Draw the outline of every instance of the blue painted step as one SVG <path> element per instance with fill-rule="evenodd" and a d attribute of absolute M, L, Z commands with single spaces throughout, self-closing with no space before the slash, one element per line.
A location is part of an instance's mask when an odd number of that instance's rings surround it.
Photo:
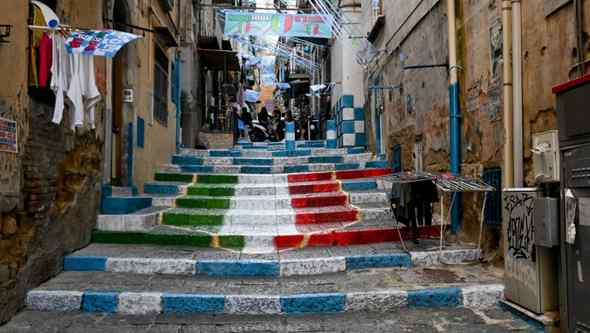
<path fill-rule="evenodd" d="M 236 165 L 246 165 L 265 166 L 270 166 L 274 163 L 273 159 L 255 158 L 234 158 L 233 160 L 233 164 Z"/>
<path fill-rule="evenodd" d="M 144 193 L 149 194 L 173 195 L 180 194 L 181 190 L 180 185 L 185 185 L 182 183 L 177 183 L 155 182 L 149 182 L 144 184 Z"/>
<path fill-rule="evenodd" d="M 181 166 L 186 165 L 194 166 L 195 165 L 202 165 L 203 163 L 203 159 L 197 156 L 185 155 L 174 155 L 172 158 L 172 164 L 181 165 Z"/>
<path fill-rule="evenodd" d="M 208 165 L 183 165 L 185 166 L 181 166 L 181 168 L 182 172 L 189 173 L 210 173 L 214 172 L 214 166 Z"/>
<path fill-rule="evenodd" d="M 148 197 L 105 197 L 102 202 L 101 209 L 101 214 L 112 215 L 119 215 L 130 214 L 138 211 L 142 209 L 150 207 L 152 204 L 152 198 Z"/>
<path fill-rule="evenodd" d="M 365 164 L 365 168 L 388 168 L 389 166 L 389 164 L 387 160 L 377 160 L 373 161 L 370 161 Z"/>

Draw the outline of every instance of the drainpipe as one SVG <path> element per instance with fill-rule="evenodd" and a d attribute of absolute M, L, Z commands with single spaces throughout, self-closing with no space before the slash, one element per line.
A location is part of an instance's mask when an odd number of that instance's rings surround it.
<path fill-rule="evenodd" d="M 523 148 L 523 105 L 522 82 L 522 32 L 521 25 L 522 21 L 521 14 L 521 0 L 512 0 L 513 42 L 513 130 L 513 138 L 514 176 L 514 187 L 521 187 L 524 185 Z"/>
<path fill-rule="evenodd" d="M 451 163 L 451 172 L 455 175 L 459 175 L 461 171 L 461 145 L 460 140 L 461 136 L 460 117 L 460 87 L 458 77 L 457 52 L 456 15 L 455 0 L 447 0 L 448 19 L 449 61 L 449 69 L 450 83 L 449 87 L 450 137 Z M 457 193 L 454 201 L 453 199 L 451 229 L 452 233 L 457 233 L 460 227 L 460 220 L 461 210 L 460 197 Z"/>
<path fill-rule="evenodd" d="M 181 138 L 181 111 L 182 113 L 181 94 L 182 91 L 181 86 L 181 61 L 180 52 L 179 50 L 175 58 L 175 73 L 173 73 L 173 80 L 175 80 L 176 85 L 176 90 L 171 93 L 175 94 L 176 104 L 176 142 L 175 140 L 176 146 L 176 153 L 180 153 L 182 145 Z"/>
<path fill-rule="evenodd" d="M 502 5 L 503 46 L 503 97 L 503 113 L 505 139 L 504 144 L 503 179 L 503 188 L 514 187 L 514 165 L 513 142 L 513 106 L 512 61 L 511 57 L 512 47 L 512 11 L 511 0 L 503 0 Z"/>
<path fill-rule="evenodd" d="M 579 77 L 583 76 L 586 72 L 586 51 L 584 45 L 584 39 L 583 35 L 584 35 L 583 29 L 584 15 L 582 3 L 582 0 L 574 0 L 576 21 L 575 19 L 577 40 L 578 58 L 578 63 Z"/>

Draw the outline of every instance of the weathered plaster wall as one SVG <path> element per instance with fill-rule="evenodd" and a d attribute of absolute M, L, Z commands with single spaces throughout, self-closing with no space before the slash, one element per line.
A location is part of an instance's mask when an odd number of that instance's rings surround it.
<path fill-rule="evenodd" d="M 128 66 L 126 85 L 134 90 L 136 98 L 135 102 L 127 106 L 129 113 L 143 118 L 145 122 L 145 148 L 137 147 L 137 135 L 134 135 L 134 168 L 133 175 L 134 185 L 141 190 L 145 182 L 153 180 L 153 176 L 159 165 L 170 162 L 170 156 L 175 152 L 176 128 L 176 111 L 171 99 L 170 83 L 168 87 L 169 91 L 168 116 L 167 125 L 162 124 L 154 119 L 152 113 L 152 102 L 154 86 L 154 69 L 156 37 L 153 33 L 145 33 L 142 39 L 129 46 L 127 62 Z M 144 27 L 167 26 L 167 16 L 159 2 L 151 2 L 137 0 L 129 2 L 132 24 Z M 174 49 L 162 49 L 166 51 L 169 61 L 169 83 L 172 79 L 172 68 L 170 64 L 176 59 Z M 169 14 L 173 19 L 177 18 L 174 11 Z M 137 122 L 136 117 L 128 120 Z M 174 31 L 175 27 L 170 27 Z"/>
<path fill-rule="evenodd" d="M 575 16 L 572 2 L 547 17 L 545 15 L 545 1 L 526 1 L 523 7 L 523 78 L 524 128 L 525 178 L 527 184 L 533 184 L 532 158 L 530 150 L 532 142 L 532 134 L 550 129 L 557 129 L 555 106 L 555 97 L 551 91 L 551 87 L 574 78 L 577 74 L 572 68 L 577 62 L 577 51 L 575 28 Z M 582 1 L 585 14 L 585 20 L 583 29 L 586 33 L 584 49 L 585 59 L 589 57 L 588 33 L 590 29 L 590 2 Z"/>
<path fill-rule="evenodd" d="M 416 142 L 422 141 L 424 145 L 424 165 L 426 170 L 439 171 L 448 169 L 448 77 L 444 68 L 403 70 L 403 65 L 428 65 L 446 62 L 447 56 L 446 15 L 444 7 L 436 1 L 420 5 L 418 10 L 411 11 L 416 7 L 416 3 L 409 3 L 401 8 L 385 1 L 386 24 L 375 43 L 376 49 L 388 49 L 380 55 L 374 66 L 370 66 L 366 74 L 367 85 L 375 84 L 388 87 L 400 86 L 400 89 L 372 91 L 368 99 L 366 116 L 370 133 L 368 137 L 370 147 L 374 150 L 375 144 L 373 102 L 374 94 L 383 99 L 384 109 L 382 117 L 384 146 L 389 158 L 393 145 L 400 144 L 402 149 L 402 165 L 405 170 L 413 170 L 414 162 L 413 149 Z M 399 28 L 402 21 L 412 25 L 412 29 Z M 409 17 L 402 17 L 400 13 L 408 13 Z M 389 31 L 397 32 L 388 35 Z"/>
<path fill-rule="evenodd" d="M 17 120 L 19 127 L 19 152 L 16 156 L 0 152 L 0 164 L 2 171 L 0 193 L 0 268 L 0 322 L 6 321 L 22 306 L 26 290 L 52 277 L 61 270 L 63 255 L 87 244 L 96 218 L 100 184 L 99 174 L 101 157 L 104 110 L 104 103 L 98 105 L 96 130 L 82 129 L 72 131 L 67 120 L 60 125 L 51 124 L 53 107 L 29 97 L 28 88 L 28 1 L 2 1 L 0 5 L 0 21 L 12 24 L 11 43 L 0 46 L 0 58 L 12 60 L 0 62 L 0 71 L 12 79 L 0 82 L 0 103 L 5 111 L 3 117 Z M 102 5 L 96 1 L 65 1 L 58 1 L 57 11 L 64 23 L 84 27 L 102 27 Z M 100 91 L 105 93 L 105 62 L 99 59 L 96 64 L 97 79 Z M 64 119 L 69 119 L 68 109 Z"/>
<path fill-rule="evenodd" d="M 483 2 L 459 1 L 457 25 L 459 62 L 462 67 L 460 73 L 462 120 L 462 174 L 474 177 L 481 177 L 484 169 L 490 167 L 502 167 L 504 139 L 503 116 L 503 78 L 501 1 L 492 0 Z M 481 208 L 483 201 L 481 194 L 463 194 L 462 199 L 463 214 L 462 219 L 463 223 L 460 238 L 469 241 L 476 241 L 479 235 Z M 501 229 L 494 227 L 484 227 L 484 249 L 492 252 L 497 250 L 500 243 Z"/>

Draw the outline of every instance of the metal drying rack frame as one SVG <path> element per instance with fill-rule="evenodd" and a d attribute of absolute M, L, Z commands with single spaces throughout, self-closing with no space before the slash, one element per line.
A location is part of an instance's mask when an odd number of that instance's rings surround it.
<path fill-rule="evenodd" d="M 480 218 L 480 229 L 477 248 L 480 252 L 481 257 L 481 246 L 483 234 L 483 226 L 485 218 L 485 209 L 489 192 L 497 191 L 494 187 L 478 179 L 461 176 L 454 176 L 447 174 L 421 173 L 413 173 L 405 172 L 382 177 L 396 183 L 412 183 L 426 181 L 431 181 L 434 183 L 441 194 L 440 200 L 441 208 L 440 235 L 439 250 L 442 255 L 444 244 L 444 229 L 445 223 L 449 218 L 451 214 L 451 210 L 455 201 L 457 193 L 484 193 L 483 201 Z M 444 199 L 446 194 L 452 194 L 451 202 L 449 206 L 448 213 L 445 212 Z M 398 228 L 400 240 L 405 251 L 408 251 L 402 238 L 401 233 Z M 392 209 L 392 214 L 397 223 L 397 218 Z"/>

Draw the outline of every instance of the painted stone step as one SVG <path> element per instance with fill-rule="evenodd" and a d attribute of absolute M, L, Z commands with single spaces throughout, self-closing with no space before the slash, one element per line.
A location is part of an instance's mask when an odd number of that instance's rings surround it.
<path fill-rule="evenodd" d="M 195 193 L 201 192 L 201 195 L 192 195 L 181 197 L 176 199 L 176 207 L 183 208 L 237 209 L 260 209 L 265 210 L 338 206 L 343 206 L 349 204 L 366 204 L 371 203 L 387 205 L 388 201 L 386 192 L 353 192 L 348 194 L 343 192 L 311 192 L 307 194 L 285 195 L 275 195 L 233 196 L 232 188 L 216 188 L 192 187 L 190 192 Z"/>
<path fill-rule="evenodd" d="M 351 147 L 349 148 L 337 148 L 333 149 L 329 148 L 302 148 L 291 151 L 285 150 L 272 150 L 274 151 L 253 149 L 247 150 L 235 149 L 213 150 L 203 150 L 189 149 L 185 148 L 181 150 L 181 155 L 187 155 L 199 157 L 279 157 L 290 157 L 307 156 L 344 155 L 348 154 L 349 155 L 366 153 L 366 147 Z"/>
<path fill-rule="evenodd" d="M 124 187 L 118 186 L 106 185 L 102 187 L 103 195 L 106 197 L 112 196 L 113 197 L 130 197 L 138 194 L 135 188 L 131 187 Z"/>
<path fill-rule="evenodd" d="M 155 181 L 166 182 L 191 183 L 214 184 L 237 184 L 241 178 L 235 175 L 203 174 L 198 175 L 193 173 L 182 173 L 162 172 L 158 172 L 155 176 Z"/>
<path fill-rule="evenodd" d="M 375 271 L 360 270 L 346 274 L 297 277 L 260 277 L 248 279 L 247 284 L 240 278 L 216 279 L 214 284 L 208 276 L 165 276 L 155 275 L 148 279 L 142 274 L 114 274 L 107 272 L 65 272 L 28 293 L 26 303 L 28 309 L 40 311 L 74 311 L 123 314 L 130 315 L 225 313 L 238 314 L 277 314 L 328 313 L 362 311 L 386 312 L 396 308 L 419 307 L 464 307 L 483 308 L 495 306 L 503 296 L 500 271 L 488 268 L 476 267 L 468 271 L 458 267 L 447 267 L 440 270 L 444 278 L 432 273 L 430 269 L 418 268 L 402 269 L 392 268 Z"/>
<path fill-rule="evenodd" d="M 390 175 L 392 169 L 384 168 L 371 168 L 365 169 L 343 171 L 310 172 L 291 174 L 226 174 L 222 173 L 214 174 L 185 173 L 176 171 L 164 171 L 156 173 L 155 178 L 156 181 L 169 182 L 192 183 L 222 183 L 224 182 L 234 184 L 261 184 L 284 183 L 296 183 L 316 181 L 345 180 L 372 178 Z M 383 181 L 380 189 L 386 188 Z"/>
<path fill-rule="evenodd" d="M 144 193 L 147 194 L 173 195 L 180 195 L 185 194 L 188 187 L 187 183 L 179 182 L 168 182 L 155 181 L 151 182 L 144 183 Z"/>
<path fill-rule="evenodd" d="M 341 247 L 353 245 L 358 245 L 373 244 L 405 241 L 413 238 L 411 234 L 407 228 L 394 226 L 386 227 L 356 227 L 334 229 L 329 231 L 309 232 L 303 232 L 299 234 L 280 234 L 273 238 L 275 248 L 279 250 L 307 247 Z M 420 236 L 428 238 L 439 238 L 441 229 L 437 226 L 421 226 L 419 229 Z"/>
<path fill-rule="evenodd" d="M 192 155 L 173 155 L 171 160 L 172 164 L 179 165 L 193 165 L 191 166 L 199 165 L 203 165 L 204 159 L 204 158 Z"/>
<path fill-rule="evenodd" d="M 152 198 L 149 197 L 133 196 L 126 197 L 122 196 L 112 196 L 103 198 L 101 204 L 101 214 L 115 215 L 130 214 L 141 210 L 148 207 L 152 206 Z"/>
<path fill-rule="evenodd" d="M 462 246 L 447 246 L 442 251 L 415 247 L 407 253 L 398 244 L 386 243 L 380 246 L 374 247 L 365 245 L 346 248 L 338 248 L 347 251 L 336 251 L 328 249 L 315 249 L 311 248 L 271 253 L 264 255 L 252 255 L 242 252 L 227 251 L 216 249 L 190 249 L 179 247 L 163 247 L 124 245 L 93 244 L 64 258 L 64 271 L 76 271 L 80 272 L 97 271 L 117 273 L 180 275 L 205 275 L 225 278 L 238 277 L 257 277 L 302 276 L 349 272 L 360 269 L 403 267 L 432 267 L 441 263 L 448 265 L 477 261 L 481 252 L 477 248 Z M 436 242 L 430 242 L 429 248 L 437 248 Z"/>
<path fill-rule="evenodd" d="M 163 173 L 204 173 L 227 174 L 276 174 L 289 173 L 339 171 L 380 168 L 387 167 L 387 161 L 369 161 L 360 163 L 321 163 L 293 165 L 227 165 L 183 165 L 165 164 L 160 167 L 159 171 Z"/>
<path fill-rule="evenodd" d="M 376 190 L 378 186 L 377 181 L 373 179 L 338 181 L 331 180 L 327 181 L 304 182 L 291 184 L 278 182 L 273 184 L 273 179 L 266 179 L 272 183 L 264 183 L 255 184 L 241 183 L 237 185 L 221 185 L 199 184 L 189 186 L 186 192 L 188 195 L 205 196 L 271 196 L 276 195 L 317 193 L 345 191 L 367 191 Z M 264 178 L 258 178 L 258 180 L 263 182 Z"/>
<path fill-rule="evenodd" d="M 372 153 L 363 153 L 359 154 L 328 155 L 314 156 L 268 157 L 199 157 L 192 155 L 178 155 L 174 156 L 172 164 L 183 165 L 242 165 L 261 166 L 284 165 L 320 164 L 332 164 L 355 163 L 359 163 L 371 161 L 373 156 Z"/>
<path fill-rule="evenodd" d="M 130 214 L 118 215 L 108 215 L 104 214 L 98 215 L 96 228 L 99 230 L 108 230 L 117 232 L 120 231 L 141 231 L 148 230 L 159 224 L 162 212 L 167 210 L 170 208 L 158 207 L 149 207 Z"/>
<path fill-rule="evenodd" d="M 302 224 L 314 224 L 340 222 L 352 222 L 356 221 L 364 215 L 369 214 L 376 214 L 377 210 L 382 215 L 390 214 L 387 208 L 368 210 L 361 210 L 353 207 L 341 206 L 328 207 L 293 209 L 257 210 L 245 209 L 233 209 L 223 208 L 199 209 L 177 208 L 166 211 L 163 215 L 162 223 L 166 225 L 183 226 L 220 225 L 266 226 Z M 224 205 L 230 205 L 229 201 L 215 201 L 215 204 Z"/>

